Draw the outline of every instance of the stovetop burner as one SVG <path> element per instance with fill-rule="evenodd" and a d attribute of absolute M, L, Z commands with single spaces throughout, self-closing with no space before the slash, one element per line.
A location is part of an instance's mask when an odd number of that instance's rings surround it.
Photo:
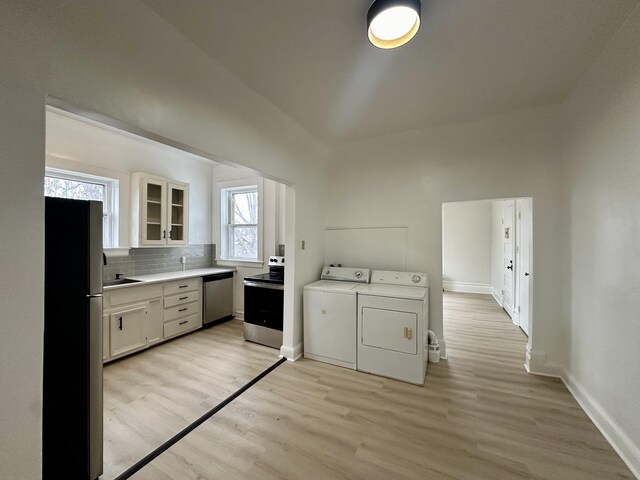
<path fill-rule="evenodd" d="M 268 283 L 277 284 L 284 284 L 284 269 L 280 272 L 272 272 L 270 268 L 270 272 L 249 277 L 245 277 L 245 280 L 256 282 Z"/>
<path fill-rule="evenodd" d="M 284 285 L 284 274 L 285 270 L 283 257 L 270 257 L 269 262 L 269 272 L 249 277 L 245 277 L 245 281 L 263 283 Z"/>

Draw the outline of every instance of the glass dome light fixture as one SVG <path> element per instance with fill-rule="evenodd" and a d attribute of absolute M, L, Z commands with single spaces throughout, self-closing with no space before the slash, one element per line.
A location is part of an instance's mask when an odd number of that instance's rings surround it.
<path fill-rule="evenodd" d="M 391 49 L 399 47 L 410 41 L 416 34 L 420 28 L 421 14 L 421 0 L 375 0 L 370 7 L 367 15 L 368 37 L 370 42 L 375 46 L 382 49 Z"/>

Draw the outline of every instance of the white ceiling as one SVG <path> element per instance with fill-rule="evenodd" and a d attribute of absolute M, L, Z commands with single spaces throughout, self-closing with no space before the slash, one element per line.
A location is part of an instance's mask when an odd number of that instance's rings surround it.
<path fill-rule="evenodd" d="M 472 120 L 487 115 L 561 101 L 638 1 L 634 0 L 423 0 L 421 31 L 408 45 L 393 51 L 382 51 L 371 46 L 366 37 L 366 14 L 371 0 L 147 0 L 143 2 L 246 84 L 298 122 L 316 137 L 330 144 L 360 138 L 404 131 L 439 124 Z"/>

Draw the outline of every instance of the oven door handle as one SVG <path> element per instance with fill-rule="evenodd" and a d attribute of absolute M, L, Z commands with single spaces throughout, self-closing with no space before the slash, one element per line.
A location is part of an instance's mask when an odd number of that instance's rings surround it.
<path fill-rule="evenodd" d="M 284 289 L 284 285 L 278 284 L 274 284 L 258 282 L 252 282 L 244 280 L 244 286 L 260 288 L 265 288 L 277 290 L 282 290 Z"/>

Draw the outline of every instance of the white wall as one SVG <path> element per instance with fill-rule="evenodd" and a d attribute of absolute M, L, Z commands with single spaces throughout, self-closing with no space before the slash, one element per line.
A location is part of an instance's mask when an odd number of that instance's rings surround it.
<path fill-rule="evenodd" d="M 189 184 L 189 243 L 194 244 L 212 243 L 212 219 L 211 196 L 213 163 L 149 140 L 97 126 L 64 114 L 48 111 L 46 115 L 46 166 L 114 178 L 119 180 L 119 246 L 123 247 L 130 246 L 130 222 L 131 217 L 130 194 L 130 174 L 136 172 L 144 172 Z"/>
<path fill-rule="evenodd" d="M 471 293 L 490 293 L 491 271 L 492 205 L 491 201 L 464 202 L 446 203 L 442 205 L 443 279 L 445 290 L 467 291 Z"/>
<path fill-rule="evenodd" d="M 345 267 L 351 267 L 387 270 L 407 270 L 407 227 L 337 228 L 328 227 L 325 231 L 325 265 L 341 265 Z"/>
<path fill-rule="evenodd" d="M 502 306 L 503 297 L 502 293 L 504 277 L 503 272 L 503 258 L 502 238 L 503 232 L 502 221 L 504 202 L 503 200 L 496 200 L 491 202 L 491 278 L 492 294 L 498 303 Z"/>
<path fill-rule="evenodd" d="M 42 184 L 45 162 L 45 106 L 47 94 L 139 127 L 290 183 L 287 198 L 296 201 L 286 207 L 296 216 L 295 230 L 286 232 L 294 248 L 286 252 L 294 267 L 285 286 L 285 340 L 293 353 L 302 336 L 302 286 L 315 279 L 323 261 L 323 200 L 325 148 L 286 115 L 241 83 L 139 2 L 79 2 L 28 0 L 19 2 L 3 2 L 0 35 L 0 139 L 0 161 L 3 169 L 0 181 L 2 240 L 0 244 L 0 271 L 12 274 L 0 276 L 1 331 L 0 340 L 0 406 L 0 478 L 25 480 L 41 478 L 41 415 L 43 292 L 43 205 Z M 306 239 L 306 250 L 299 248 L 301 239 Z"/>
<path fill-rule="evenodd" d="M 562 282 L 561 252 L 558 247 L 557 232 L 561 225 L 560 201 L 559 156 L 559 107 L 547 107 L 489 118 L 473 123 L 414 131 L 401 134 L 352 142 L 332 150 L 325 223 L 333 227 L 407 227 L 407 269 L 428 272 L 430 285 L 430 327 L 442 339 L 442 203 L 446 202 L 527 196 L 534 197 L 534 258 L 536 275 L 533 279 L 535 292 L 532 349 L 543 345 L 550 359 L 560 356 L 556 328 L 561 316 Z"/>
<path fill-rule="evenodd" d="M 563 184 L 566 228 L 563 235 L 566 239 L 564 274 L 565 283 L 564 324 L 566 341 L 563 345 L 567 380 L 634 471 L 640 477 L 640 361 L 640 165 L 640 7 L 636 9 L 570 95 L 564 109 L 565 137 Z"/>

